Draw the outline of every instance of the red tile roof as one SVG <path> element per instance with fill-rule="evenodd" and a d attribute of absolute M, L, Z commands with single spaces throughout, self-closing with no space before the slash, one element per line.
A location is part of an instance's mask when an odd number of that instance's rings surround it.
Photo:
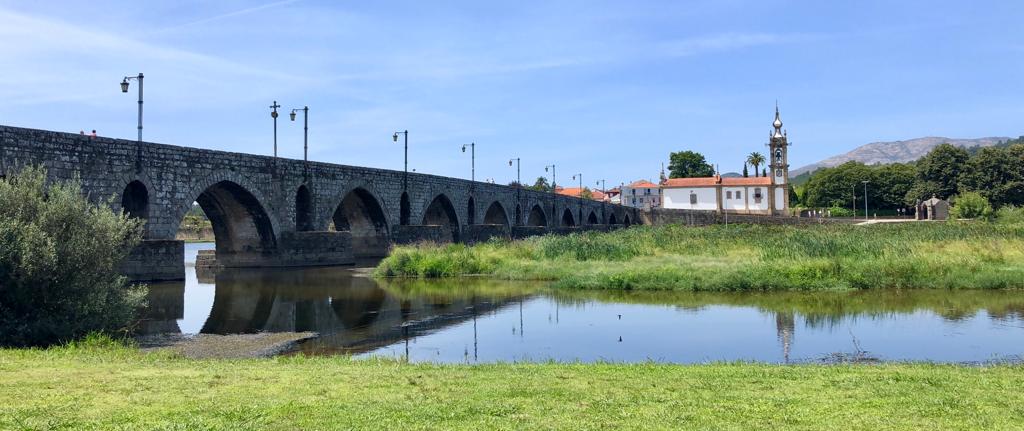
<path fill-rule="evenodd" d="M 634 188 L 658 188 L 659 186 L 649 181 L 645 180 L 639 180 L 631 183 L 625 187 Z"/>
<path fill-rule="evenodd" d="M 771 178 L 767 177 L 732 177 L 730 178 L 722 178 L 720 184 L 728 186 L 753 185 L 771 185 Z"/>
<path fill-rule="evenodd" d="M 580 197 L 581 193 L 581 189 L 577 187 L 573 188 L 566 188 L 558 187 L 555 191 L 557 194 L 574 197 Z M 593 200 L 597 200 L 600 201 L 605 199 L 605 194 L 598 190 L 592 190 L 588 189 L 592 196 Z"/>
<path fill-rule="evenodd" d="M 762 185 L 766 186 L 771 184 L 771 178 L 767 177 L 728 177 L 724 178 L 717 176 L 713 177 L 681 178 L 667 179 L 662 187 L 705 187 L 718 185 L 731 186 L 741 186 Z"/>

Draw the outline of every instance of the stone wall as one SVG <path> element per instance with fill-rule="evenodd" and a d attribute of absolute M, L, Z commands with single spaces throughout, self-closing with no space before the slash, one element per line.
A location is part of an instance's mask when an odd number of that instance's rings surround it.
<path fill-rule="evenodd" d="M 725 223 L 775 225 L 793 225 L 849 223 L 855 223 L 855 220 L 839 218 L 809 218 L 744 214 L 725 214 L 712 211 L 699 211 L 676 209 L 653 208 L 642 213 L 643 223 L 653 225 L 679 224 L 693 226 L 702 226 Z"/>
<path fill-rule="evenodd" d="M 463 230 L 463 241 L 467 244 L 473 244 L 487 241 L 492 238 L 510 238 L 509 226 L 496 224 L 480 224 L 478 225 L 468 225 Z"/>
<path fill-rule="evenodd" d="M 149 281 L 180 280 L 184 272 L 184 242 L 179 240 L 144 240 L 130 252 L 120 266 L 120 272 L 133 281 Z"/>

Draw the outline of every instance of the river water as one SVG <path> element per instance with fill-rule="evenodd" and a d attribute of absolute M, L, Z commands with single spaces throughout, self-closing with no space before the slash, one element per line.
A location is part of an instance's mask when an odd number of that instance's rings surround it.
<path fill-rule="evenodd" d="M 215 276 L 197 275 L 193 263 L 197 249 L 212 248 L 212 244 L 186 244 L 186 282 L 152 284 L 144 329 L 148 333 L 221 334 L 311 330 L 321 335 L 300 345 L 299 351 L 310 354 L 344 354 L 406 358 L 411 361 L 470 363 L 509 361 L 582 361 L 702 363 L 714 361 L 811 362 L 844 360 L 927 361 L 968 363 L 998 361 L 1020 361 L 1024 353 L 1024 291 L 948 291 L 944 290 L 783 293 L 695 293 L 550 290 L 543 284 L 476 279 L 376 281 L 366 276 L 366 269 L 328 268 L 274 270 L 224 270 Z"/>

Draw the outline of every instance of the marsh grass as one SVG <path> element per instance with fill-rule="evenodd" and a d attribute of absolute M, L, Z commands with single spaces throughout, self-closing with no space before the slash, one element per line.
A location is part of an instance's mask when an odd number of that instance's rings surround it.
<path fill-rule="evenodd" d="M 397 248 L 390 257 L 382 261 L 374 273 L 379 277 L 411 277 L 426 278 L 482 275 L 511 280 L 551 280 L 557 288 L 686 290 L 834 290 L 888 288 L 912 288 L 981 289 L 1024 288 L 1024 224 L 966 223 L 906 223 L 902 224 L 797 226 L 732 225 L 697 228 L 681 226 L 637 227 L 606 233 L 590 232 L 532 238 L 521 241 L 493 241 L 473 246 L 421 244 Z"/>

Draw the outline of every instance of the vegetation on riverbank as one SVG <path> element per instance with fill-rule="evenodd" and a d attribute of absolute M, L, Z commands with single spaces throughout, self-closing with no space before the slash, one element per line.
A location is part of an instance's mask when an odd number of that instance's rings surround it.
<path fill-rule="evenodd" d="M 414 364 L 378 360 L 356 361 L 343 357 L 287 357 L 240 360 L 187 360 L 164 353 L 149 354 L 103 341 L 43 350 L 0 350 L 0 429 L 495 429 L 576 429 L 707 428 L 920 429 L 1010 429 L 1024 422 L 1024 367 L 1009 365 L 974 367 L 918 364 L 777 366 L 756 364 L 717 364 L 689 366 L 649 364 L 499 364 L 474 366 Z"/>
<path fill-rule="evenodd" d="M 111 211 L 110 200 L 92 202 L 82 193 L 79 181 L 47 182 L 45 169 L 28 167 L 9 178 L 0 180 L 0 345 L 44 345 L 72 340 L 92 331 L 114 332 L 124 329 L 131 323 L 145 296 L 144 287 L 130 285 L 118 270 L 118 266 L 131 249 L 141 240 L 143 221 Z"/>
<path fill-rule="evenodd" d="M 493 241 L 475 246 L 423 244 L 396 248 L 375 270 L 378 277 L 447 277 L 469 275 L 485 275 L 504 279 L 553 280 L 555 287 L 599 289 L 717 290 L 833 290 L 879 288 L 1024 288 L 1024 225 L 981 223 L 904 223 L 867 226 L 833 225 L 797 226 L 720 225 L 698 228 L 681 226 L 637 227 L 606 233 L 592 232 L 532 238 L 521 241 Z"/>

